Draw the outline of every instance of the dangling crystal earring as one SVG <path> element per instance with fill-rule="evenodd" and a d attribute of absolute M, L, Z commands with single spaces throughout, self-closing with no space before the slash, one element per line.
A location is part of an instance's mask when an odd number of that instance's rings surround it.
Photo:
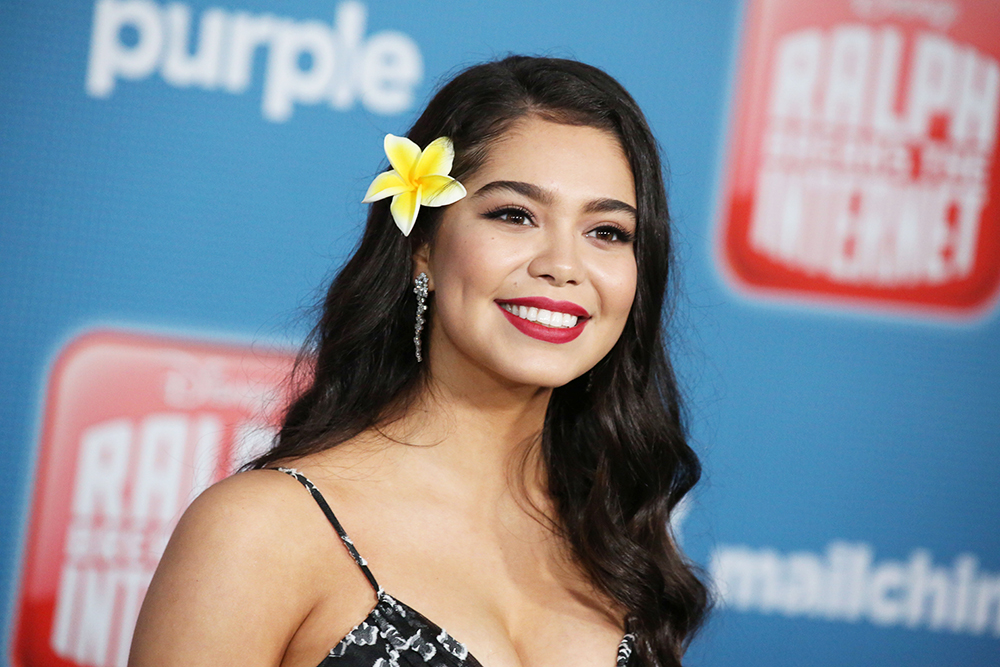
<path fill-rule="evenodd" d="M 416 311 L 415 334 L 414 339 L 416 359 L 418 362 L 422 362 L 422 343 L 421 334 L 424 327 L 425 320 L 423 315 L 427 308 L 426 301 L 428 294 L 428 287 L 429 281 L 426 272 L 421 272 L 415 279 L 414 291 L 417 301 Z"/>

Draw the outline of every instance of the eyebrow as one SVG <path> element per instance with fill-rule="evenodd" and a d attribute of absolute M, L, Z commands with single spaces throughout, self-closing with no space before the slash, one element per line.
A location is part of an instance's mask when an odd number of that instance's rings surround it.
<path fill-rule="evenodd" d="M 480 188 L 474 195 L 475 198 L 480 198 L 496 191 L 511 191 L 529 198 L 540 203 L 548 205 L 552 203 L 554 199 L 552 193 L 536 185 L 524 182 L 500 180 L 491 182 Z"/>
<path fill-rule="evenodd" d="M 636 208 L 620 200 L 609 198 L 603 198 L 588 202 L 584 209 L 588 213 L 623 212 L 630 214 L 633 218 L 637 218 L 637 212 Z"/>
<path fill-rule="evenodd" d="M 476 191 L 472 198 L 480 198 L 497 191 L 510 191 L 521 195 L 545 205 L 553 204 L 554 197 L 551 192 L 534 184 L 517 181 L 500 180 L 488 183 Z M 634 218 L 638 218 L 636 208 L 625 202 L 611 198 L 600 198 L 588 202 L 583 209 L 586 213 L 626 212 Z"/>

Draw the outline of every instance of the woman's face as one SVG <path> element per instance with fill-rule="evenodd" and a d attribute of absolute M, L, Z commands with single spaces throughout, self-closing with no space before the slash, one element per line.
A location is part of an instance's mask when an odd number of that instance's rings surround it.
<path fill-rule="evenodd" d="M 491 147 L 486 163 L 464 182 L 468 196 L 445 209 L 430 251 L 415 258 L 417 271 L 426 270 L 434 294 L 429 352 L 432 373 L 437 377 L 474 368 L 514 383 L 544 387 L 559 387 L 591 369 L 617 342 L 629 315 L 636 287 L 636 264 L 632 241 L 636 227 L 636 199 L 632 173 L 617 139 L 610 133 L 590 127 L 559 124 L 531 116 L 519 121 Z"/>

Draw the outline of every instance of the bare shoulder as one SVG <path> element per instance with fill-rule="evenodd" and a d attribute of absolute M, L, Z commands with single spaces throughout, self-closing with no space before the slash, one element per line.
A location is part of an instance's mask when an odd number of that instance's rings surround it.
<path fill-rule="evenodd" d="M 236 664 L 270 666 L 287 664 L 286 653 L 304 622 L 319 608 L 334 609 L 332 618 L 336 622 L 335 600 L 331 600 L 331 591 L 352 590 L 356 575 L 335 548 L 338 540 L 315 503 L 298 481 L 273 470 L 242 472 L 209 488 L 184 512 L 156 571 L 139 616 L 129 666 Z M 352 604 L 347 604 L 345 615 L 353 614 Z M 326 637 L 316 638 L 321 646 Z"/>
<path fill-rule="evenodd" d="M 271 541 L 281 541 L 283 529 L 293 529 L 299 522 L 308 522 L 308 518 L 300 511 L 312 503 L 300 483 L 289 476 L 274 470 L 255 470 L 237 474 L 221 481 L 206 490 L 190 506 L 178 525 L 178 531 L 205 530 L 212 532 L 221 532 L 228 538 L 253 537 L 253 542 L 261 545 Z M 266 530 L 273 527 L 280 530 Z"/>
<path fill-rule="evenodd" d="M 261 564 L 280 565 L 294 572 L 302 559 L 310 553 L 309 545 L 317 538 L 315 527 L 322 524 L 322 515 L 308 511 L 316 506 L 299 483 L 287 475 L 272 470 L 259 470 L 237 474 L 210 487 L 195 500 L 181 518 L 164 556 L 164 561 L 179 557 L 189 560 L 203 558 L 219 561 L 214 554 L 224 554 L 238 563 L 252 560 Z M 219 568 L 233 569 L 231 560 L 216 563 Z"/>

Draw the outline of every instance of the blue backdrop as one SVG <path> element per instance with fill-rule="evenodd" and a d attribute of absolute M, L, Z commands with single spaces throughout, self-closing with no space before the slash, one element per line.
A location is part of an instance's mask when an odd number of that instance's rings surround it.
<path fill-rule="evenodd" d="M 995 310 L 961 323 L 756 301 L 729 287 L 717 259 L 716 213 L 743 10 L 736 0 L 689 2 L 636 1 L 619 7 L 603 2 L 394 3 L 375 0 L 361 4 L 288 0 L 230 0 L 218 18 L 231 28 L 240 16 L 272 30 L 273 42 L 311 39 L 308 21 L 319 21 L 335 33 L 335 55 L 290 56 L 284 75 L 261 48 L 251 55 L 245 88 L 237 64 L 185 73 L 148 40 L 172 39 L 164 2 L 7 1 L 0 6 L 0 447 L 0 625 L 5 639 L 0 662 L 11 660 L 11 637 L 46 385 L 53 358 L 68 340 L 89 329 L 111 327 L 232 341 L 298 342 L 309 326 L 300 311 L 357 240 L 365 209 L 359 202 L 381 159 L 384 133 L 403 133 L 440 80 L 465 65 L 512 51 L 571 57 L 599 66 L 618 78 L 642 105 L 669 160 L 672 209 L 679 237 L 680 297 L 673 352 L 689 394 L 693 441 L 707 472 L 679 526 L 686 550 L 717 578 L 727 598 L 689 655 L 691 665 L 994 665 L 1000 663 L 1000 328 Z M 332 103 L 300 74 L 328 64 L 341 93 Z M 177 6 L 196 20 L 217 4 L 190 0 Z M 970 612 L 954 611 L 962 594 L 973 600 Z M 99 42 L 98 20 L 110 31 Z"/>

